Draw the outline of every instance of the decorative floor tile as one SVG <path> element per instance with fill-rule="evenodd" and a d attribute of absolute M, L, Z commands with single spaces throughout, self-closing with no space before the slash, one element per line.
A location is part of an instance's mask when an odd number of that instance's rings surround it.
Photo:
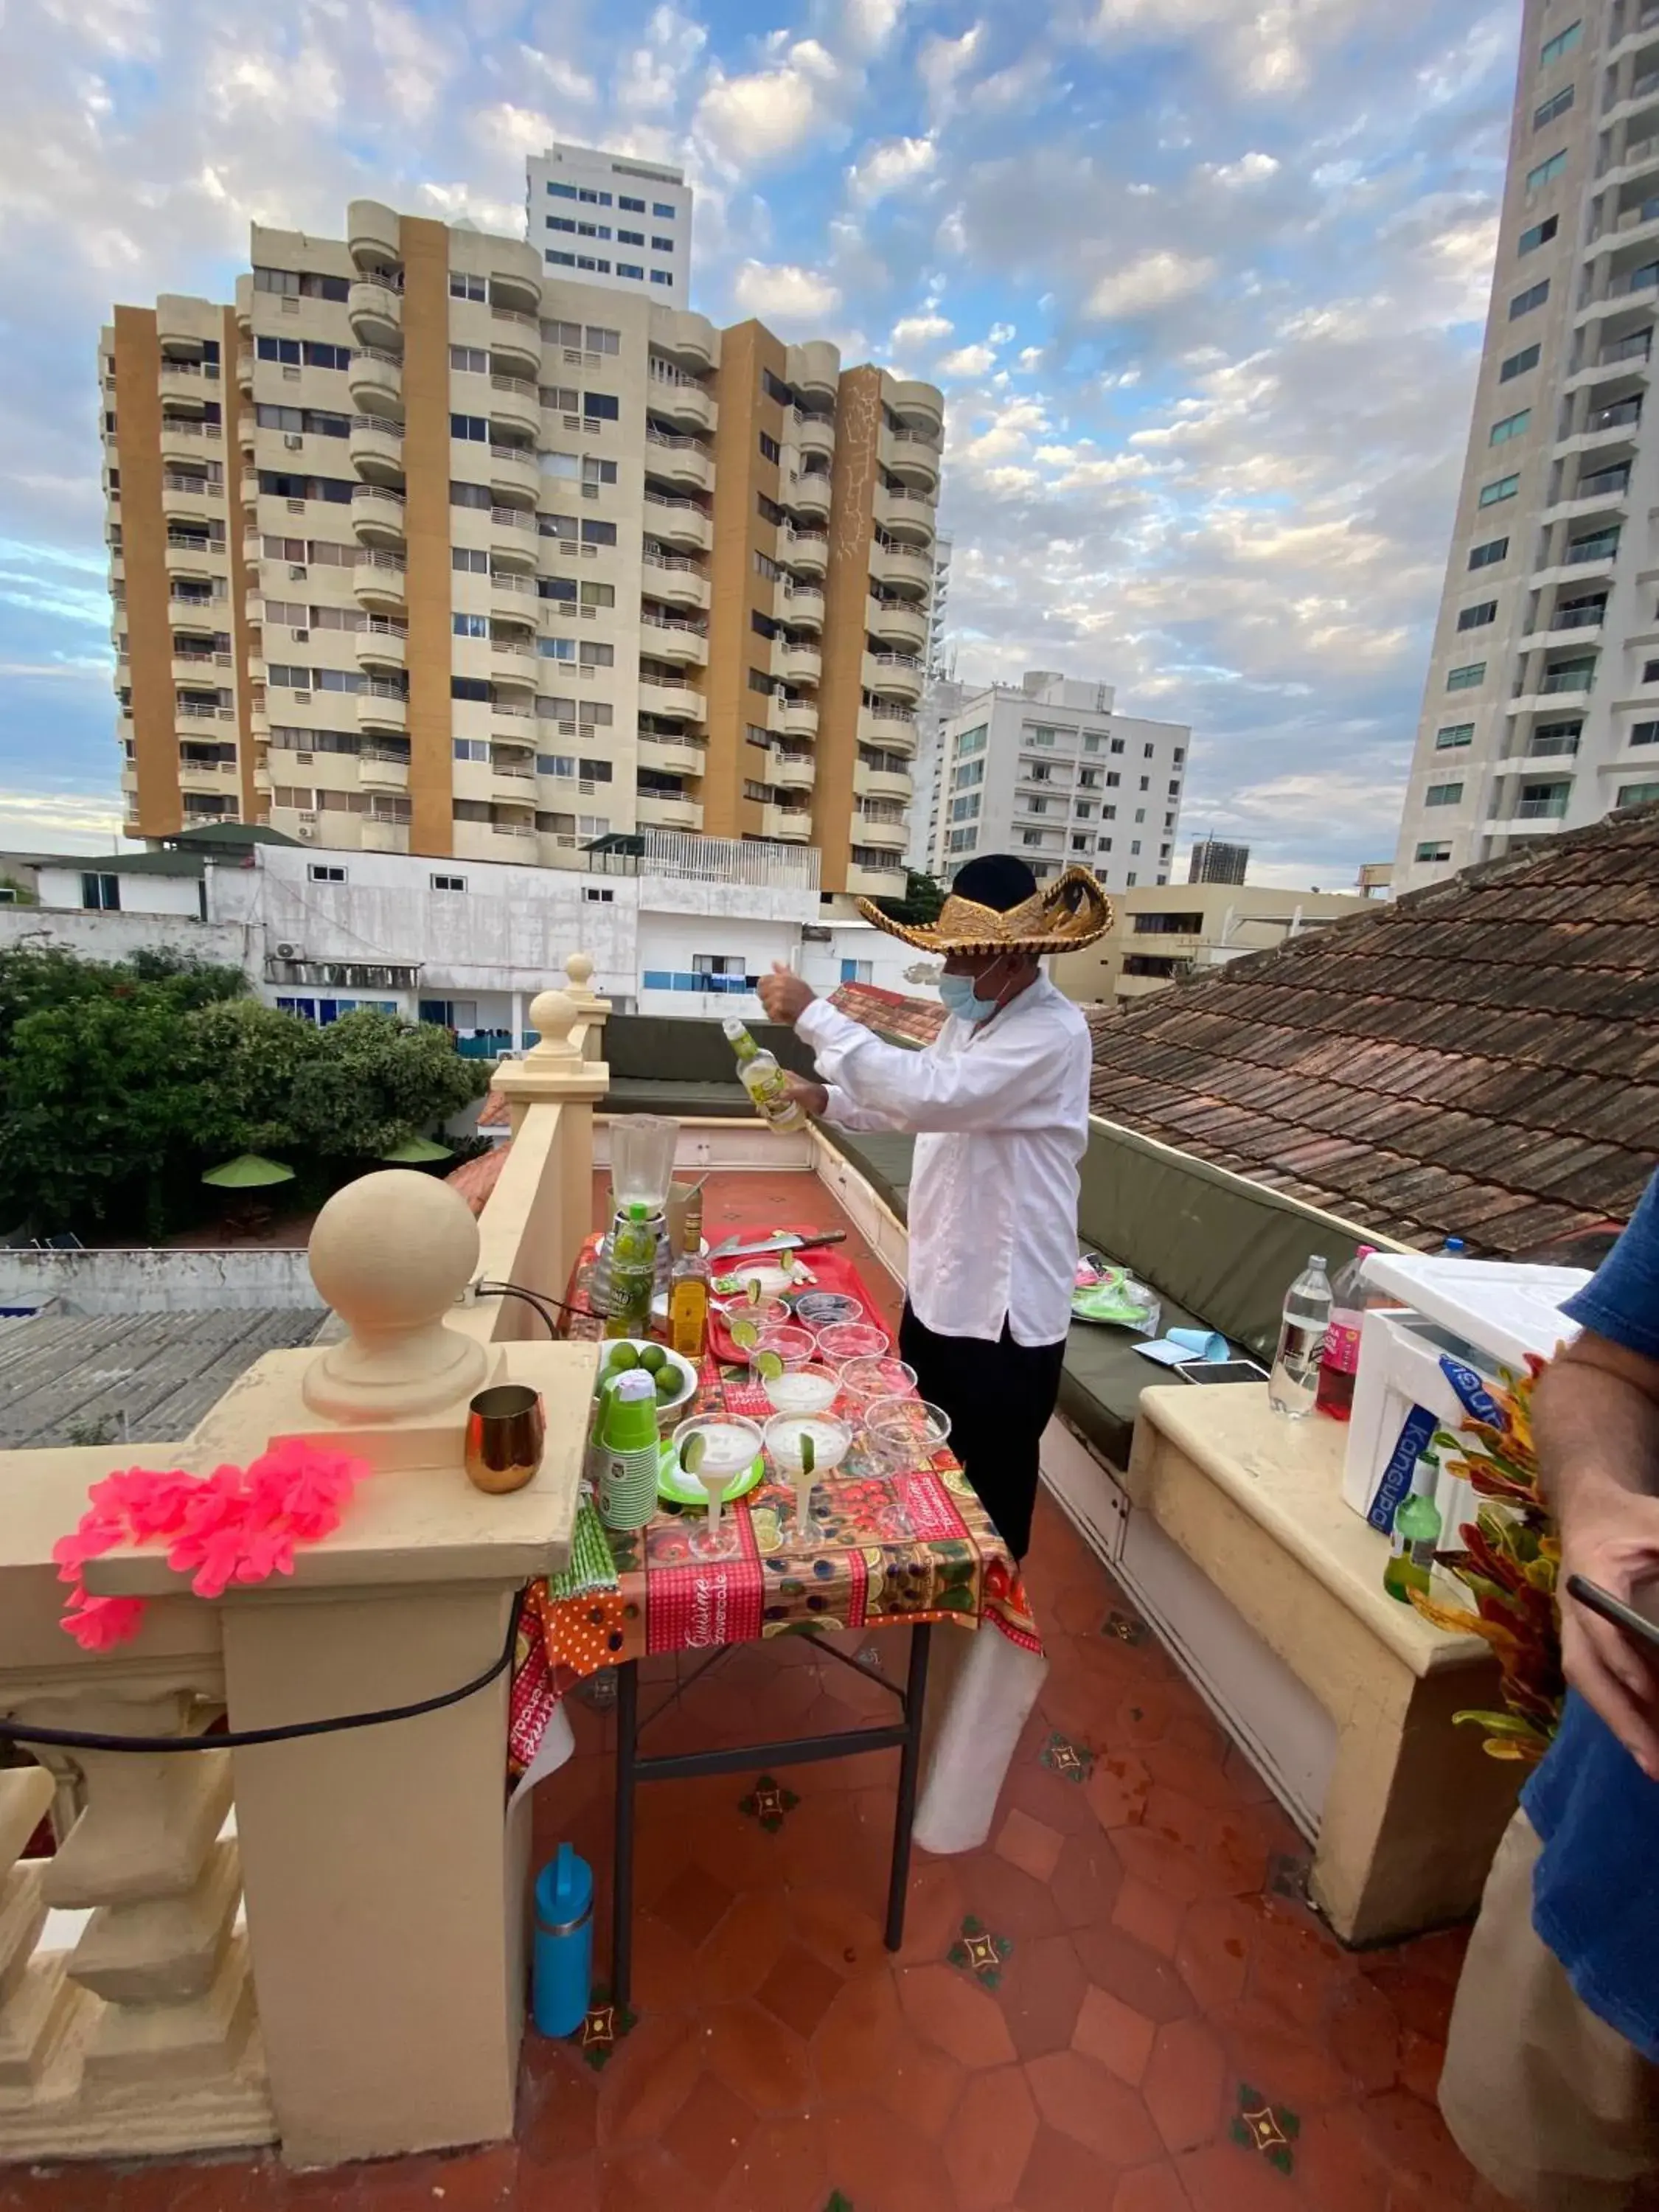
<path fill-rule="evenodd" d="M 1146 1623 L 1134 1616 L 1118 1609 L 1113 1609 L 1102 1625 L 1102 1633 L 1132 1647 L 1140 1645 L 1148 1633 Z"/>
<path fill-rule="evenodd" d="M 1288 2176 L 1294 2168 L 1293 2144 L 1300 2131 L 1300 2120 L 1293 2112 L 1271 2105 L 1260 2091 L 1247 2083 L 1239 2084 L 1237 2109 L 1231 2119 L 1229 2131 L 1233 2142 L 1261 2154 L 1276 2170 Z"/>
<path fill-rule="evenodd" d="M 759 1777 L 754 1790 L 738 1802 L 740 1813 L 756 1820 L 768 1834 L 775 1834 L 781 1830 L 788 1814 L 797 1808 L 800 1802 L 797 1794 L 775 1782 L 769 1774 Z"/>
<path fill-rule="evenodd" d="M 963 1919 L 958 1938 L 951 1945 L 946 1955 L 949 1963 L 968 1972 L 989 1988 L 997 1988 L 1000 1982 L 1002 1966 L 1013 1950 L 1012 1941 L 988 1930 L 978 1918 L 970 1916 Z"/>
<path fill-rule="evenodd" d="M 596 2070 L 602 2069 L 613 2054 L 617 2044 L 627 2035 L 636 2023 L 637 2016 L 629 2008 L 617 2006 L 609 2002 L 609 1992 L 602 1988 L 593 1990 L 594 2002 L 573 2039 L 586 2063 Z"/>
<path fill-rule="evenodd" d="M 1095 1753 L 1089 1748 L 1073 1741 L 1057 1731 L 1051 1731 L 1039 1755 L 1042 1765 L 1064 1778 L 1079 1785 L 1088 1778 L 1095 1762 Z"/>

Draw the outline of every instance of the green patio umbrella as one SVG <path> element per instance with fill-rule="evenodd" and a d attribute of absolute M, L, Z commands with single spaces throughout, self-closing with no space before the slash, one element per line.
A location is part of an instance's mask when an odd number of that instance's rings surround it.
<path fill-rule="evenodd" d="M 452 1158 L 453 1154 L 450 1148 L 429 1138 L 416 1135 L 410 1137 L 380 1157 L 381 1160 L 391 1164 L 411 1165 L 428 1164 Z"/>
<path fill-rule="evenodd" d="M 201 1181 L 216 1188 L 239 1190 L 252 1189 L 277 1185 L 295 1179 L 293 1169 L 256 1154 L 246 1153 L 225 1164 L 204 1172 Z"/>

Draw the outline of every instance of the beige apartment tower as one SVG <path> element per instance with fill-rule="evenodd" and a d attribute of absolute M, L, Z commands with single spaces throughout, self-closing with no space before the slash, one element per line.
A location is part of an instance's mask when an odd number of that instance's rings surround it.
<path fill-rule="evenodd" d="M 937 389 L 868 366 L 845 370 L 828 343 L 787 345 L 754 321 L 720 331 L 698 313 L 549 276 L 529 245 L 354 202 L 343 243 L 258 228 L 234 308 L 164 295 L 154 310 L 118 307 L 100 349 L 126 831 L 152 839 L 206 819 L 257 821 L 322 848 L 569 866 L 598 837 L 657 827 L 818 847 L 826 890 L 902 891 L 915 727 L 928 632 L 944 404 Z"/>

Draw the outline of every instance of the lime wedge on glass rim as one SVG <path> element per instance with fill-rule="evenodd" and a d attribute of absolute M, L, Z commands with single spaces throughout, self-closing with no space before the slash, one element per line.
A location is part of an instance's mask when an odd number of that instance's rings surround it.
<path fill-rule="evenodd" d="M 809 1478 L 813 1474 L 815 1468 L 815 1449 L 813 1438 L 809 1432 L 802 1432 L 799 1438 L 800 1470 L 803 1477 Z"/>
<path fill-rule="evenodd" d="M 759 1331 L 753 1321 L 739 1319 L 731 1322 L 729 1332 L 734 1343 L 741 1349 L 750 1351 L 759 1342 Z"/>
<path fill-rule="evenodd" d="M 764 1294 L 760 1279 L 756 1277 L 750 1279 L 747 1293 L 747 1302 L 752 1307 L 758 1307 L 763 1302 Z"/>
<path fill-rule="evenodd" d="M 705 1457 L 708 1440 L 703 1431 L 698 1431 L 687 1437 L 681 1447 L 678 1462 L 683 1471 L 688 1474 L 695 1475 Z"/>
<path fill-rule="evenodd" d="M 781 1355 L 771 1350 L 763 1350 L 755 1354 L 753 1364 L 757 1374 L 764 1380 L 775 1379 L 782 1376 L 785 1371 L 785 1363 Z"/>
<path fill-rule="evenodd" d="M 796 1255 L 793 1248 L 784 1248 L 779 1253 L 778 1262 L 782 1272 L 787 1277 L 793 1273 L 796 1262 Z"/>

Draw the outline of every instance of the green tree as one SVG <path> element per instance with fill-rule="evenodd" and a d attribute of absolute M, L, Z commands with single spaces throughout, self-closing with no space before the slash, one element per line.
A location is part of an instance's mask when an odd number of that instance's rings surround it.
<path fill-rule="evenodd" d="M 284 1156 L 300 1143 L 294 1120 L 294 1096 L 301 1072 L 324 1054 L 328 1032 L 251 998 L 222 1000 L 203 1007 L 191 1018 L 210 1075 L 204 1084 L 198 1133 L 202 1151 L 215 1163 L 246 1152 Z"/>
<path fill-rule="evenodd" d="M 409 1024 L 394 1016 L 366 1009 L 345 1016 L 319 1033 L 323 1051 L 299 1069 L 291 1092 L 291 1109 L 296 1143 L 324 1157 L 375 1159 L 404 1138 L 453 1113 L 489 1088 L 487 1064 L 461 1058 L 448 1031 L 435 1024 Z"/>
<path fill-rule="evenodd" d="M 946 894 L 945 887 L 931 874 L 907 869 L 906 891 L 902 898 L 882 898 L 872 902 L 890 918 L 913 927 L 927 926 L 937 921 Z"/>

